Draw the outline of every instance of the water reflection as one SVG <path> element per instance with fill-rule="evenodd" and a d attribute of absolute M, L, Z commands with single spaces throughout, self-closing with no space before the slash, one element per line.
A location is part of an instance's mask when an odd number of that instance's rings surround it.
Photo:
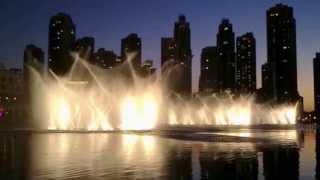
<path fill-rule="evenodd" d="M 15 136 L 6 136 L 0 135 L 0 179 L 14 179 L 12 180 L 19 179 L 24 179 L 29 177 L 29 165 L 24 162 L 28 162 L 30 161 L 29 156 L 29 141 L 27 140 L 27 136 L 13 135 Z"/>
<path fill-rule="evenodd" d="M 320 130 L 309 132 L 300 131 L 297 136 L 291 131 L 278 133 L 281 140 L 274 141 L 275 132 L 267 132 L 263 137 L 269 137 L 273 141 L 235 142 L 206 142 L 186 140 L 179 140 L 147 134 L 46 134 L 22 134 L 16 135 L 4 134 L 0 135 L 0 179 L 11 179 L 15 180 L 28 179 L 128 179 L 197 180 L 222 179 L 237 179 L 254 180 L 263 179 L 267 180 L 280 179 L 310 179 L 315 178 L 319 180 L 320 148 Z M 262 137 L 258 132 L 251 132 L 249 138 L 257 136 Z M 298 141 L 292 141 L 292 137 L 297 137 Z M 284 142 L 286 134 L 288 141 Z"/>
<path fill-rule="evenodd" d="M 267 149 L 263 151 L 263 158 L 264 174 L 265 180 L 284 179 L 288 179 L 292 180 L 299 179 L 299 152 L 297 147 L 293 146 L 282 146 L 280 145 L 273 148 L 267 148 Z"/>

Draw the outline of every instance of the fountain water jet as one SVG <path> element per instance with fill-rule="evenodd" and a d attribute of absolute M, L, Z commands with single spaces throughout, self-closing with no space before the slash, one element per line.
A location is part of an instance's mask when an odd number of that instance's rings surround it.
<path fill-rule="evenodd" d="M 159 126 L 175 126 L 179 125 L 192 126 L 244 126 L 264 124 L 268 124 L 291 125 L 296 123 L 296 104 L 277 107 L 269 107 L 265 105 L 255 103 L 254 98 L 250 96 L 242 96 L 239 98 L 210 96 L 197 98 L 190 100 L 185 100 L 182 98 L 172 98 L 165 89 L 166 82 L 162 80 L 155 74 L 150 78 L 141 77 L 136 72 L 130 61 L 134 55 L 130 55 L 128 60 L 117 66 L 111 69 L 103 69 L 89 63 L 85 59 L 81 59 L 77 54 L 74 54 L 75 61 L 68 75 L 64 77 L 59 77 L 50 71 L 49 77 L 43 77 L 36 74 L 33 77 L 40 80 L 43 92 L 39 93 L 38 87 L 33 90 L 35 98 L 40 93 L 42 103 L 36 102 L 33 109 L 38 110 L 35 114 L 41 114 L 39 121 L 48 120 L 42 128 L 53 130 L 79 130 L 94 131 L 101 130 L 105 131 L 120 130 L 149 130 L 157 128 Z M 85 70 L 87 77 L 85 80 L 76 80 L 79 74 L 83 75 L 83 71 L 81 72 L 78 67 Z M 173 73 L 169 68 L 168 72 Z"/>

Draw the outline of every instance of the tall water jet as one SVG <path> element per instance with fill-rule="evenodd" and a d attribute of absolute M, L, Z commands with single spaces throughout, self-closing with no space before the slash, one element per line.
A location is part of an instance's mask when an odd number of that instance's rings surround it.
<path fill-rule="evenodd" d="M 45 122 L 42 128 L 53 130 L 79 130 L 94 131 L 101 130 L 105 131 L 122 130 L 148 130 L 155 129 L 162 126 L 246 126 L 264 124 L 268 124 L 291 125 L 296 123 L 297 109 L 296 104 L 273 107 L 261 104 L 257 104 L 252 96 L 241 96 L 238 98 L 233 98 L 232 96 L 222 97 L 213 96 L 199 97 L 187 100 L 178 96 L 174 98 L 165 90 L 165 81 L 155 74 L 150 77 L 143 77 L 136 72 L 131 64 L 131 60 L 134 55 L 128 55 L 129 59 L 116 67 L 109 69 L 103 69 L 89 63 L 74 53 L 75 61 L 69 73 L 63 77 L 57 76 L 52 72 L 46 77 L 34 73 L 33 77 L 37 82 L 41 82 L 41 88 L 35 86 L 33 90 L 35 96 L 41 96 L 36 103 L 33 104 L 36 114 L 41 114 L 41 119 L 36 120 Z M 79 72 L 83 78 L 83 69 L 88 77 L 82 80 L 78 78 Z M 38 103 L 40 98 L 42 103 Z M 78 71 L 81 66 L 82 70 Z"/>

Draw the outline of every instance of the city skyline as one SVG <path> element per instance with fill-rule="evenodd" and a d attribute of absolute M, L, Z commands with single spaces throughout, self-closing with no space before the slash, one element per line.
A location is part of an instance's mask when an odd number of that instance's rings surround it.
<path fill-rule="evenodd" d="M 191 33 L 191 47 L 194 56 L 192 60 L 193 66 L 193 91 L 197 91 L 199 75 L 200 55 L 201 49 L 207 46 L 215 45 L 215 36 L 218 30 L 218 25 L 223 17 L 229 18 L 236 36 L 252 31 L 257 39 L 257 88 L 261 87 L 261 64 L 266 63 L 266 22 L 265 17 L 266 10 L 277 3 L 285 3 L 294 8 L 294 12 L 297 23 L 298 66 L 298 76 L 299 92 L 305 99 L 305 107 L 307 111 L 312 109 L 313 103 L 313 91 L 312 62 L 314 55 L 320 48 L 320 38 L 318 41 L 315 33 L 311 33 L 312 37 L 305 38 L 303 35 L 310 31 L 316 31 L 320 29 L 319 25 L 315 25 L 307 27 L 303 26 L 307 22 L 300 20 L 308 16 L 301 13 L 310 14 L 305 11 L 298 10 L 316 5 L 309 6 L 304 3 L 302 7 L 298 7 L 299 3 L 287 1 L 264 2 L 253 10 L 253 5 L 258 2 L 250 4 L 247 8 L 251 7 L 254 12 L 260 11 L 256 20 L 260 20 L 258 27 L 255 21 L 250 21 L 251 17 L 241 16 L 240 19 L 246 20 L 245 22 L 237 21 L 236 15 L 241 13 L 228 11 L 232 6 L 229 1 L 218 5 L 227 7 L 220 10 L 224 10 L 228 13 L 217 12 L 217 14 L 209 15 L 205 13 L 202 15 L 193 14 L 195 13 L 190 6 L 190 1 L 182 6 L 186 9 L 182 12 L 177 12 L 179 8 L 169 10 L 169 15 L 163 15 L 157 31 L 163 34 L 158 34 L 150 30 L 156 26 L 158 21 L 153 22 L 145 21 L 143 24 L 143 20 L 133 22 L 138 22 L 145 26 L 130 27 L 129 22 L 123 24 L 129 24 L 126 30 L 112 32 L 113 27 L 104 32 L 102 31 L 110 27 L 99 26 L 98 30 L 93 26 L 85 26 L 92 23 L 76 10 L 81 8 L 81 4 L 74 4 L 75 8 L 71 8 L 71 4 L 66 3 L 64 8 L 56 8 L 61 10 L 57 11 L 49 10 L 47 20 L 34 27 L 43 27 L 36 30 L 27 26 L 27 30 L 20 34 L 16 34 L 18 38 L 21 34 L 24 38 L 20 40 L 13 38 L 13 42 L 9 42 L 5 47 L 0 48 L 0 61 L 10 66 L 22 66 L 23 48 L 28 44 L 32 43 L 40 47 L 45 51 L 47 56 L 48 36 L 47 34 L 48 30 L 49 18 L 57 13 L 61 11 L 70 14 L 76 26 L 77 32 L 77 38 L 85 36 L 91 36 L 95 38 L 96 42 L 96 49 L 101 48 L 113 50 L 120 55 L 120 40 L 130 33 L 137 33 L 142 40 L 142 61 L 149 59 L 154 59 L 157 68 L 159 68 L 161 50 L 160 46 L 161 37 L 167 37 L 172 34 L 174 23 L 179 14 L 185 14 L 187 19 L 190 23 Z M 9 34 L 14 34 L 17 28 L 10 27 L 10 23 L 4 26 L 4 33 L 0 33 L 1 39 L 12 38 Z M 159 19 L 159 9 L 163 8 L 166 3 L 151 5 L 150 3 L 144 2 L 144 4 L 149 4 L 151 9 L 154 8 L 158 10 L 155 16 Z M 125 13 L 125 16 L 121 15 L 117 19 L 117 13 L 113 12 L 113 18 L 118 20 L 130 18 L 130 13 Z M 121 2 L 113 4 L 116 11 Z M 92 18 L 99 18 L 98 12 L 96 15 L 91 15 Z M 208 28 L 204 28 L 198 23 L 208 25 Z M 48 8 L 49 2 L 41 4 Z M 34 22 L 32 18 L 28 15 L 30 19 L 26 22 Z M 249 22 L 253 22 L 250 27 L 245 24 Z M 207 12 L 211 9 L 207 7 L 203 12 Z M 127 2 L 126 9 L 130 7 L 130 3 Z M 20 21 L 19 25 L 24 24 L 26 21 Z M 5 32 L 12 28 L 13 32 Z M 116 25 L 115 21 L 109 25 Z M 199 16 L 203 19 L 194 19 Z M 194 9 L 201 8 L 197 5 Z M 136 16 L 142 16 L 138 12 Z M 150 25 L 150 29 L 144 27 Z M 154 7 L 159 4 L 159 8 Z M 35 19 L 41 19 L 47 16 Z M 216 8 L 211 6 L 213 10 Z M 184 7 L 189 5 L 189 8 Z M 243 5 L 238 8 L 243 8 Z M 98 5 L 93 3 L 92 5 Z M 134 16 L 132 17 L 140 19 Z"/>

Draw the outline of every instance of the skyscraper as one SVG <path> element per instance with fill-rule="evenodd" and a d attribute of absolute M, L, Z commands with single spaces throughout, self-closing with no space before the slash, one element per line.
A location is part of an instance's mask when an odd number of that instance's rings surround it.
<path fill-rule="evenodd" d="M 86 60 L 90 61 L 91 58 L 94 52 L 95 45 L 95 41 L 93 37 L 82 37 L 84 38 L 77 39 L 74 45 L 73 49 L 77 52 L 78 52 L 80 57 L 86 59 Z"/>
<path fill-rule="evenodd" d="M 117 61 L 117 56 L 114 52 L 109 50 L 105 50 L 104 48 L 99 48 L 98 51 L 93 54 L 93 60 L 94 64 L 95 64 L 102 68 L 106 69 L 110 69 L 116 66 L 118 62 Z"/>
<path fill-rule="evenodd" d="M 174 40 L 176 44 L 176 61 L 178 61 L 182 66 L 182 77 L 179 90 L 178 89 L 178 93 L 183 95 L 190 96 L 192 92 L 192 63 L 191 38 L 191 34 L 189 22 L 186 21 L 186 17 L 184 15 L 180 15 L 178 20 L 179 21 L 175 22 L 174 29 Z"/>
<path fill-rule="evenodd" d="M 239 37 L 237 37 L 237 47 L 236 68 L 236 82 L 237 90 L 241 93 L 254 93 L 256 90 L 256 42 L 253 33 L 247 33 Z"/>
<path fill-rule="evenodd" d="M 23 69 L 24 73 L 27 73 L 31 70 L 29 69 L 32 68 L 39 72 L 40 73 L 42 73 L 44 69 L 44 53 L 42 49 L 32 44 L 26 46 L 24 52 L 24 56 L 23 65 L 24 65 Z M 24 74 L 27 76 L 25 77 L 29 76 L 29 74 Z"/>
<path fill-rule="evenodd" d="M 320 112 L 320 53 L 316 53 L 316 55 L 314 59 L 313 60 L 313 64 L 314 82 L 314 107 L 315 111 L 319 116 Z"/>
<path fill-rule="evenodd" d="M 217 34 L 217 45 L 220 63 L 219 64 L 219 85 L 220 91 L 234 91 L 235 85 L 235 37 L 232 26 L 228 19 L 223 19 L 219 26 L 219 30 Z"/>
<path fill-rule="evenodd" d="M 31 91 L 30 89 L 32 84 L 30 83 L 34 82 L 34 79 L 31 78 L 37 77 L 37 74 L 34 73 L 38 73 L 38 75 L 42 76 L 44 72 L 44 53 L 41 48 L 38 47 L 32 44 L 26 46 L 24 52 L 23 67 L 24 87 L 24 92 L 26 100 L 29 101 L 31 95 Z"/>
<path fill-rule="evenodd" d="M 266 62 L 261 66 L 262 74 L 262 93 L 261 91 L 262 100 L 267 100 L 271 98 L 272 90 L 272 85 L 271 78 L 272 80 L 271 67 L 269 67 L 272 65 Z"/>
<path fill-rule="evenodd" d="M 49 25 L 49 38 L 48 59 L 48 63 L 49 69 L 51 69 L 55 74 L 59 75 L 63 75 L 67 73 L 72 65 L 73 59 L 70 54 L 70 50 L 71 51 L 75 41 L 75 26 L 70 16 L 66 14 L 62 13 L 58 13 L 56 16 L 51 17 Z"/>
<path fill-rule="evenodd" d="M 219 76 L 218 71 L 219 73 L 219 62 L 217 48 L 213 46 L 209 46 L 211 47 L 206 47 L 202 49 L 201 56 L 201 68 L 199 83 L 199 91 L 203 93 L 210 93 L 217 92 L 219 87 L 218 84 Z"/>
<path fill-rule="evenodd" d="M 298 93 L 297 86 L 297 62 L 296 39 L 296 22 L 293 13 L 293 8 L 282 4 L 278 4 L 273 7 L 267 10 L 267 58 L 268 68 L 270 76 L 270 87 L 266 87 L 265 89 L 270 89 L 270 98 L 280 103 L 284 102 L 288 102 L 297 101 L 300 97 Z"/>
<path fill-rule="evenodd" d="M 173 38 L 169 37 L 165 38 L 161 38 L 161 66 L 165 65 L 164 64 L 170 60 L 175 60 L 176 58 L 176 44 Z"/>
<path fill-rule="evenodd" d="M 121 40 L 121 53 L 122 61 L 124 61 L 128 60 L 128 55 L 130 55 L 130 53 L 134 53 L 132 54 L 135 55 L 132 60 L 132 64 L 136 69 L 140 68 L 141 64 L 141 55 L 142 51 L 141 46 L 141 40 L 138 36 L 137 34 L 134 33 L 130 34 Z"/>
<path fill-rule="evenodd" d="M 43 78 L 45 70 L 44 53 L 42 49 L 32 44 L 26 46 L 24 51 L 23 68 L 23 91 L 24 99 L 23 97 L 24 105 L 29 108 L 25 111 L 24 117 L 25 115 L 25 122 L 23 122 L 23 126 L 28 127 L 40 127 L 33 123 L 36 122 L 35 117 L 39 117 L 36 114 L 37 107 L 36 109 L 35 107 L 36 103 L 39 102 L 39 98 L 37 97 L 41 97 L 41 93 L 42 93 L 39 87 L 39 82 L 43 82 L 38 78 Z M 36 87 L 38 91 L 34 91 Z M 16 82 L 14 83 L 10 82 L 13 84 L 18 83 Z M 41 99 L 42 103 L 43 99 Z"/>

